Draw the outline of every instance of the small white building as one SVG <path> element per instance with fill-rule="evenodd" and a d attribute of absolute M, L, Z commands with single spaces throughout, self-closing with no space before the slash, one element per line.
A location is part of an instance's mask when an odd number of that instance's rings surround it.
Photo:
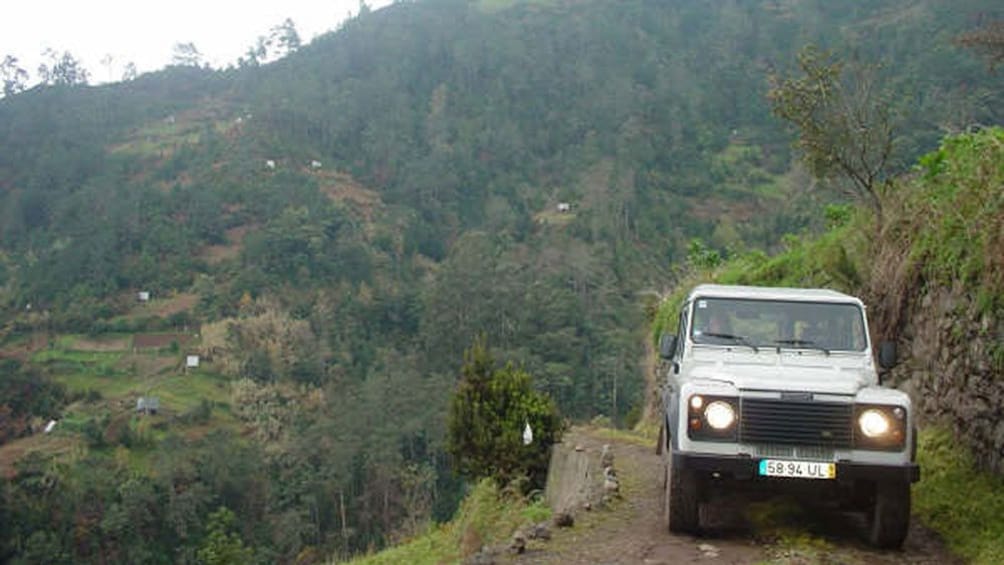
<path fill-rule="evenodd" d="M 275 161 L 270 159 L 271 160 L 266 160 L 265 164 L 267 168 L 271 170 L 275 170 L 276 166 L 276 162 Z"/>
<path fill-rule="evenodd" d="M 320 161 L 316 160 L 312 160 L 310 163 L 310 167 L 313 169 L 319 169 L 322 167 L 322 163 Z"/>
<path fill-rule="evenodd" d="M 186 358 L 186 368 L 198 368 L 200 363 L 200 357 L 197 355 L 187 355 Z"/>
<path fill-rule="evenodd" d="M 571 207 L 569 202 L 559 202 L 557 205 L 557 211 L 563 213 L 571 212 L 570 211 Z"/>
<path fill-rule="evenodd" d="M 51 433 L 55 427 L 57 423 L 57 420 L 50 420 L 47 424 L 44 429 L 44 433 L 47 434 Z"/>
<path fill-rule="evenodd" d="M 137 294 L 138 301 L 143 302 L 148 302 L 150 299 L 150 292 L 148 291 L 139 291 Z"/>
<path fill-rule="evenodd" d="M 148 397 L 141 397 L 137 398 L 136 411 L 138 413 L 150 414 L 154 415 L 158 413 L 159 407 L 159 397 L 152 396 Z"/>

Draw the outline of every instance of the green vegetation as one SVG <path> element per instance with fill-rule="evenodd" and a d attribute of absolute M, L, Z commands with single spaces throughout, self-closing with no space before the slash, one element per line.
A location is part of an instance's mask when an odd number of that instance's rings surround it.
<path fill-rule="evenodd" d="M 801 504 L 789 497 L 765 502 L 752 503 L 747 506 L 745 514 L 758 539 L 770 542 L 771 564 L 820 563 L 828 562 L 827 557 L 838 563 L 842 561 L 832 558 L 834 545 L 823 538 L 828 526 L 820 521 L 818 513 L 808 510 Z"/>
<path fill-rule="evenodd" d="M 772 75 L 769 95 L 774 113 L 798 129 L 797 146 L 808 169 L 819 179 L 840 178 L 845 182 L 838 183 L 849 195 L 872 208 L 881 227 L 883 203 L 881 193 L 889 165 L 893 162 L 895 127 L 890 107 L 891 93 L 880 89 L 875 69 L 861 68 L 845 73 L 845 65 L 830 54 L 810 45 L 798 52 L 798 61 L 803 77 L 785 79 Z"/>
<path fill-rule="evenodd" d="M 868 288 L 880 251 L 886 252 L 880 274 L 888 275 L 886 294 L 895 296 L 906 282 L 919 280 L 931 284 L 963 284 L 973 289 L 978 304 L 988 313 L 1004 310 L 1004 261 L 1000 252 L 1004 221 L 1004 197 L 999 189 L 1004 179 L 1004 129 L 992 128 L 981 132 L 947 137 L 939 150 L 921 157 L 915 175 L 900 181 L 880 241 L 870 240 L 874 218 L 863 211 L 831 206 L 825 211 L 830 228 L 820 235 L 802 237 L 790 235 L 784 238 L 785 250 L 773 256 L 757 251 L 736 254 L 727 261 L 708 261 L 704 247 L 693 248 L 687 270 L 683 272 L 675 292 L 665 299 L 655 315 L 652 327 L 653 338 L 674 328 L 676 312 L 687 290 L 698 282 L 776 286 L 826 287 L 862 295 Z"/>
<path fill-rule="evenodd" d="M 627 442 L 636 444 L 645 447 L 651 447 L 652 443 L 657 440 L 659 432 L 658 428 L 654 426 L 643 426 L 632 430 L 627 430 L 604 427 L 593 430 L 593 433 L 598 437 Z"/>
<path fill-rule="evenodd" d="M 918 190 L 908 196 L 898 236 L 912 239 L 910 259 L 921 267 L 926 279 L 933 283 L 948 284 L 956 282 L 979 289 L 979 301 L 986 311 L 996 308 L 1004 308 L 1004 234 L 1004 193 L 1000 189 L 1004 181 L 1004 129 L 997 128 L 977 134 L 958 136 L 946 139 L 939 150 L 922 157 L 918 167 L 919 178 L 915 183 Z"/>
<path fill-rule="evenodd" d="M 56 417 L 65 404 L 67 395 L 64 387 L 45 378 L 34 367 L 11 360 L 0 359 L 0 446 L 10 440 L 32 433 L 34 419 L 46 419 Z"/>
<path fill-rule="evenodd" d="M 923 480 L 913 487 L 915 513 L 944 537 L 950 548 L 971 563 L 982 564 L 1001 563 L 1004 559 L 1004 479 L 983 471 L 976 470 L 974 461 L 964 446 L 960 445 L 947 429 L 932 427 L 922 431 L 918 447 L 918 460 L 923 469 Z"/>
<path fill-rule="evenodd" d="M 572 420 L 606 416 L 617 427 L 635 423 L 643 397 L 640 294 L 664 288 L 678 263 L 723 275 L 743 260 L 765 280 L 856 284 L 868 274 L 857 253 L 871 244 L 857 234 L 875 227 L 856 212 L 822 217 L 817 210 L 838 198 L 830 189 L 806 192 L 807 177 L 791 166 L 790 137 L 770 114 L 766 68 L 785 74 L 807 37 L 836 54 L 884 64 L 877 72 L 903 122 L 894 173 L 935 147 L 943 130 L 1002 121 L 1003 94 L 980 60 L 950 42 L 977 17 L 1000 14 L 999 0 L 881 0 L 846 11 L 827 2 L 726 2 L 427 0 L 368 11 L 299 49 L 287 26 L 275 32 L 289 40 L 282 53 L 250 52 L 237 69 L 193 67 L 197 54 L 189 44 L 176 66 L 117 84 L 83 88 L 72 58 L 49 63 L 52 84 L 22 92 L 16 66 L 5 65 L 12 86 L 0 103 L 0 355 L 22 360 L 15 371 L 45 394 L 11 393 L 0 405 L 29 396 L 12 441 L 37 442 L 26 435 L 48 416 L 66 419 L 65 439 L 83 447 L 69 458 L 42 451 L 21 458 L 0 514 L 0 560 L 96 562 L 196 561 L 219 507 L 231 510 L 244 547 L 263 563 L 345 557 L 403 538 L 452 516 L 464 487 L 446 452 L 448 402 L 466 344 L 483 332 L 500 359 L 512 360 Z M 810 233 L 838 219 L 845 232 L 820 245 L 808 237 L 788 241 L 789 251 L 817 264 L 810 268 L 748 249 L 774 249 L 783 233 Z M 110 341 L 156 333 L 200 338 L 134 354 Z M 980 265 L 960 251 L 916 255 L 917 266 L 934 257 L 975 277 Z M 136 419 L 134 397 L 151 390 L 168 408 L 155 418 Z M 181 355 L 197 348 L 209 368 L 178 376 Z M 999 244 L 989 240 L 980 246 L 987 265 Z M 966 209 L 991 223 L 994 209 Z M 571 213 L 553 213 L 558 201 L 571 203 Z M 930 187 L 945 194 L 949 176 Z"/>
<path fill-rule="evenodd" d="M 234 531 L 236 518 L 233 512 L 225 507 L 221 507 L 209 515 L 209 522 L 207 526 L 208 533 L 197 553 L 197 560 L 208 565 L 230 565 L 251 562 L 253 555 L 249 548 L 245 547 L 239 535 Z"/>
<path fill-rule="evenodd" d="M 456 562 L 480 550 L 482 546 L 493 546 L 507 541 L 515 530 L 522 525 L 544 521 L 550 517 L 550 511 L 542 500 L 530 501 L 511 491 L 500 490 L 492 479 L 484 479 L 476 484 L 466 496 L 453 519 L 449 522 L 435 527 L 430 531 L 383 552 L 349 561 L 354 565 L 391 565 L 401 563 L 432 564 Z"/>
<path fill-rule="evenodd" d="M 553 399 L 531 388 L 531 375 L 509 363 L 503 368 L 497 368 L 482 335 L 465 353 L 465 362 L 461 370 L 462 376 L 450 404 L 447 428 L 447 450 L 460 474 L 469 479 L 491 478 L 501 485 L 525 482 L 525 491 L 544 488 L 552 445 L 561 441 L 562 423 Z"/>

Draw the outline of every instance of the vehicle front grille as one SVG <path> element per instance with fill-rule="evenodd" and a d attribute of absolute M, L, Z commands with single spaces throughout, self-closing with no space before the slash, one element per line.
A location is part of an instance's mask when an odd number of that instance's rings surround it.
<path fill-rule="evenodd" d="M 762 444 L 754 444 L 754 455 L 761 458 L 793 459 L 819 461 L 834 461 L 834 448 L 823 446 L 805 446 Z"/>
<path fill-rule="evenodd" d="M 813 446 L 832 448 L 850 448 L 852 443 L 852 418 L 853 408 L 851 404 L 839 403 L 743 398 L 740 402 L 740 421 L 739 440 L 744 443 Z"/>

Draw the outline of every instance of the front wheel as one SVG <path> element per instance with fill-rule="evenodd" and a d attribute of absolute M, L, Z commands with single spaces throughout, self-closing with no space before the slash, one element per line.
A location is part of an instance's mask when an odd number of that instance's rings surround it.
<path fill-rule="evenodd" d="M 664 503 L 664 522 L 670 532 L 694 534 L 699 531 L 699 487 L 697 478 L 692 471 L 672 468 L 672 450 L 667 450 L 664 479 L 665 488 Z"/>
<path fill-rule="evenodd" d="M 869 522 L 869 542 L 876 547 L 889 549 L 901 547 L 908 532 L 911 506 L 910 483 L 903 481 L 878 482 L 875 487 L 875 498 Z"/>

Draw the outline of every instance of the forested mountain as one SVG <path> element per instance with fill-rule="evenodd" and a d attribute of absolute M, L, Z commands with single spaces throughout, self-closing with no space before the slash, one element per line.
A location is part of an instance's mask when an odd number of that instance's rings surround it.
<path fill-rule="evenodd" d="M 211 543 L 230 541 L 262 562 L 312 560 L 355 552 L 409 535 L 429 520 L 449 517 L 460 491 L 442 451 L 444 415 L 464 349 L 482 331 L 498 357 L 522 364 L 571 419 L 605 416 L 629 424 L 642 402 L 640 367 L 645 290 L 664 288 L 696 239 L 722 255 L 742 248 L 775 246 L 783 234 L 816 226 L 827 191 L 806 191 L 810 178 L 793 165 L 789 132 L 770 114 L 767 75 L 790 68 L 800 47 L 814 42 L 853 62 L 877 63 L 898 119 L 897 155 L 901 170 L 948 131 L 1001 122 L 1002 90 L 980 60 L 952 44 L 953 36 L 1004 13 L 994 0 L 836 2 L 820 0 L 594 0 L 508 1 L 423 0 L 366 12 L 273 64 L 222 70 L 175 66 L 116 85 L 39 87 L 0 100 L 0 337 L 3 442 L 24 436 L 52 417 L 64 421 L 57 449 L 0 450 L 6 478 L 0 505 L 0 558 L 50 562 L 204 560 Z M 135 397 L 151 391 L 161 396 L 160 415 L 134 416 Z M 164 350 L 143 357 L 137 338 L 172 335 Z M 198 353 L 209 362 L 196 371 L 184 372 L 179 356 Z M 137 304 L 137 292 L 151 292 L 153 304 Z"/>

